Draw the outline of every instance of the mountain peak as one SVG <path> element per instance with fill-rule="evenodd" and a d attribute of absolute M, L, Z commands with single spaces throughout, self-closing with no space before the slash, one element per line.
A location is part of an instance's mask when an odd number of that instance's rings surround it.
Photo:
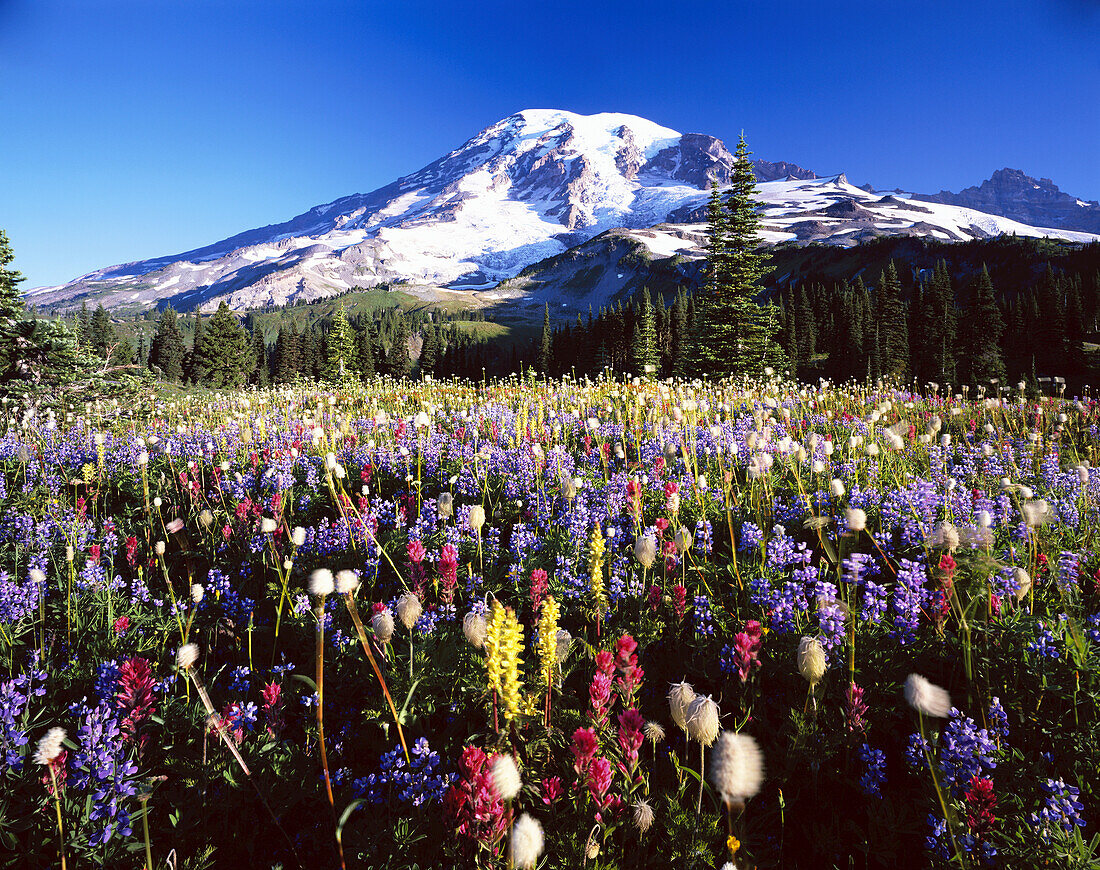
<path fill-rule="evenodd" d="M 1035 226 L 1094 232 L 1100 231 L 1100 204 L 1094 201 L 1087 202 L 1064 192 L 1049 178 L 1035 178 L 1018 169 L 1006 167 L 993 172 L 989 179 L 955 193 L 945 190 L 933 195 L 916 195 L 922 200 L 956 205 L 1010 218 Z"/>

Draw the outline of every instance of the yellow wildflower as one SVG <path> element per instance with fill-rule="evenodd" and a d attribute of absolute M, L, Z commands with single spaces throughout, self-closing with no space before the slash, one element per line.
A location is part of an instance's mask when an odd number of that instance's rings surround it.
<path fill-rule="evenodd" d="M 548 688 L 553 684 L 553 670 L 556 664 L 558 621 L 560 617 L 560 607 L 551 595 L 543 601 L 538 625 L 539 637 L 539 652 L 541 664 L 541 674 Z"/>

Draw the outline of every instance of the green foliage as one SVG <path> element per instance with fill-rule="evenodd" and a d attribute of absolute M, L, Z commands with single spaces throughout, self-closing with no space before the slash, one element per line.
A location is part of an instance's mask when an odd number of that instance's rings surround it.
<path fill-rule="evenodd" d="M 252 370 L 253 360 L 249 337 L 237 317 L 223 300 L 203 332 L 200 345 L 195 351 L 195 372 L 200 383 L 217 388 L 237 386 L 246 382 Z"/>
<path fill-rule="evenodd" d="M 158 320 L 157 331 L 151 346 L 149 364 L 151 368 L 159 369 L 164 380 L 176 382 L 183 380 L 184 345 L 177 321 L 177 314 L 169 304 L 162 312 Z"/>

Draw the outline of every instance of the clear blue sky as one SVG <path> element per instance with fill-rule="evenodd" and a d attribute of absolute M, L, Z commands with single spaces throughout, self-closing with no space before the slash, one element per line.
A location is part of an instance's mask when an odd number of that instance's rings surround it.
<path fill-rule="evenodd" d="M 179 252 L 291 216 L 349 193 L 369 191 L 426 164 L 505 115 L 530 107 L 634 113 L 676 129 L 734 139 L 742 128 L 758 157 L 794 161 L 821 174 L 845 171 L 854 183 L 928 191 L 965 188 L 1005 165 L 1053 179 L 1062 189 L 1086 199 L 1100 199 L 1100 4 L 1096 0 L 903 2 L 689 2 L 495 2 L 159 0 L 0 0 L 0 227 L 7 230 L 29 286 L 58 283 L 105 265 Z"/>

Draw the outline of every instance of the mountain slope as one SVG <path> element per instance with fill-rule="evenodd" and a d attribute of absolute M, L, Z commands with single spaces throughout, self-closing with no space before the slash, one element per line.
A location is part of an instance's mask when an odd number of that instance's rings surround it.
<path fill-rule="evenodd" d="M 351 195 L 314 208 L 283 223 L 255 229 L 183 254 L 109 267 L 59 287 L 40 288 L 28 294 L 38 307 L 59 310 L 96 302 L 124 313 L 170 303 L 182 311 L 227 300 L 236 310 L 320 299 L 354 288 L 394 285 L 425 300 L 459 300 L 474 305 L 517 296 L 519 285 L 493 290 L 532 264 L 561 255 L 611 230 L 622 230 L 643 244 L 654 257 L 699 257 L 710 178 L 727 183 L 734 158 L 721 140 L 699 133 L 682 134 L 637 116 L 609 113 L 586 116 L 558 110 L 525 110 L 493 124 L 453 151 L 420 170 L 370 193 Z M 1002 234 L 1056 235 L 1078 241 L 1092 237 L 1063 230 L 1042 230 L 966 208 L 885 197 L 851 186 L 843 175 L 822 178 L 792 163 L 756 161 L 765 241 L 825 242 L 847 246 L 880 235 L 923 235 L 952 241 Z M 618 278 L 606 278 L 592 293 L 614 295 Z"/>
<path fill-rule="evenodd" d="M 1087 202 L 1064 192 L 1048 178 L 1035 179 L 1018 170 L 1006 168 L 994 172 L 991 177 L 980 184 L 955 193 L 947 191 L 929 195 L 913 194 L 921 200 L 957 205 L 1011 218 L 1027 224 L 1096 233 L 1100 233 L 1100 203 L 1093 201 Z"/>

